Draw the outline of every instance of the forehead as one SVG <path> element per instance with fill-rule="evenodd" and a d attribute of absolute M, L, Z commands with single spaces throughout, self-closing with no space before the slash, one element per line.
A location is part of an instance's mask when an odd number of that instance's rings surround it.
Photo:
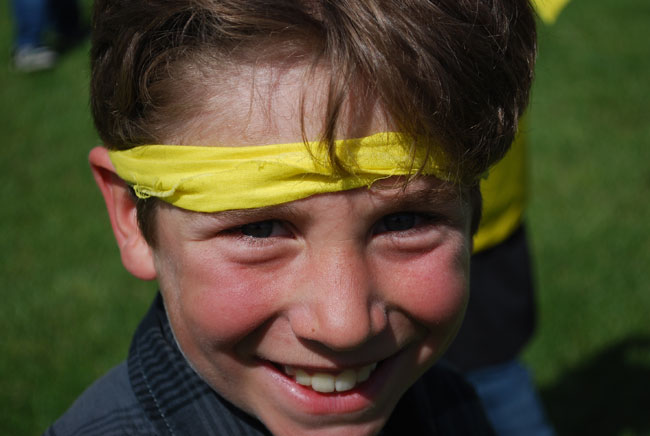
<path fill-rule="evenodd" d="M 320 139 L 327 115 L 329 86 L 331 75 L 327 68 L 304 63 L 255 65 L 247 64 L 234 65 L 221 72 L 205 86 L 205 92 L 209 94 L 203 107 L 172 143 L 187 145 L 222 146 L 246 146 L 298 142 Z M 338 122 L 336 139 L 357 138 L 391 129 L 386 116 L 375 96 L 366 95 L 363 85 L 351 86 L 344 102 Z"/>

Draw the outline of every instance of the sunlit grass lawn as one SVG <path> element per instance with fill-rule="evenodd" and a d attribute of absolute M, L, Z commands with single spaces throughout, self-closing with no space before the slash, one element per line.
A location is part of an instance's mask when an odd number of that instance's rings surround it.
<path fill-rule="evenodd" d="M 649 42 L 650 4 L 642 0 L 572 2 L 555 26 L 541 31 L 539 60 L 533 106 L 531 165 L 533 190 L 529 215 L 535 251 L 539 286 L 540 322 L 538 336 L 526 354 L 527 361 L 534 367 L 550 414 L 564 435 L 650 434 L 650 273 L 650 46 Z"/>
<path fill-rule="evenodd" d="M 554 27 L 541 29 L 539 66 L 531 117 L 531 203 L 528 213 L 539 286 L 540 317 L 538 335 L 525 353 L 525 359 L 534 369 L 551 416 L 562 435 L 650 435 L 650 315 L 650 290 L 648 268 L 650 261 L 650 47 L 648 40 L 650 5 L 646 0 L 573 1 Z M 155 284 L 138 282 L 122 269 L 103 206 L 86 164 L 87 150 L 98 143 L 88 112 L 88 43 L 64 56 L 55 71 L 25 76 L 9 70 L 10 24 L 6 1 L 0 8 L 0 244 L 0 332 L 0 435 L 39 435 L 89 383 L 126 356 L 132 332 L 155 292 Z"/>

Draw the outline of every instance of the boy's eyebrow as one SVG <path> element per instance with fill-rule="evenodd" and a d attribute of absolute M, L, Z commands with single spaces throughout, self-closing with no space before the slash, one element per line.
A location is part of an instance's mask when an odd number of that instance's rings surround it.
<path fill-rule="evenodd" d="M 460 201 L 461 197 L 460 193 L 457 189 L 445 187 L 433 187 L 427 184 L 426 186 L 408 188 L 405 192 L 400 188 L 395 189 L 391 187 L 370 189 L 379 199 L 383 198 L 387 200 L 381 207 L 387 210 L 408 209 L 413 209 L 425 207 L 438 208 L 444 208 L 450 206 L 452 202 Z M 246 221 L 251 222 L 268 220 L 274 217 L 290 218 L 300 216 L 300 208 L 293 202 L 257 208 L 230 210 L 211 213 L 199 213 L 194 217 L 205 217 L 219 221 L 234 222 L 241 222 Z"/>
<path fill-rule="evenodd" d="M 391 189 L 386 191 L 388 195 L 394 195 L 390 206 L 400 208 L 415 208 L 425 206 L 443 208 L 461 199 L 461 193 L 458 187 L 442 186 L 431 186 L 427 183 L 425 186 L 413 187 L 404 191 L 400 190 L 397 193 Z M 380 195 L 383 190 L 381 188 L 374 191 Z"/>
<path fill-rule="evenodd" d="M 199 216 L 208 217 L 212 219 L 235 222 L 244 221 L 252 221 L 250 222 L 267 220 L 271 217 L 275 216 L 290 217 L 297 214 L 295 207 L 288 203 L 276 205 L 257 208 L 231 210 L 209 213 L 200 213 Z"/>

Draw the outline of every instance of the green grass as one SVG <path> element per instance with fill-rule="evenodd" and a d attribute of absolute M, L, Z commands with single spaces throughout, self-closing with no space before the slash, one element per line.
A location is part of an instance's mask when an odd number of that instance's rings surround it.
<path fill-rule="evenodd" d="M 127 352 L 131 334 L 155 290 L 153 283 L 141 283 L 129 276 L 122 268 L 104 209 L 86 162 L 89 149 L 98 143 L 88 111 L 88 43 L 64 55 L 54 71 L 29 75 L 18 74 L 10 69 L 10 24 L 6 1 L 0 11 L 0 131 L 3 137 L 0 152 L 0 224 L 2 228 L 0 232 L 0 329 L 3 333 L 0 352 L 0 435 L 39 435 L 92 380 L 123 359 Z"/>
<path fill-rule="evenodd" d="M 554 27 L 540 29 L 540 55 L 531 116 L 531 202 L 528 214 L 539 287 L 540 320 L 537 335 L 525 352 L 525 359 L 533 368 L 550 415 L 562 435 L 650 435 L 650 419 L 646 418 L 650 397 L 650 292 L 648 268 L 650 261 L 650 46 L 647 42 L 650 6 L 646 0 L 573 0 Z M 11 25 L 6 1 L 0 8 L 0 130 L 3 140 L 0 149 L 0 249 L 0 332 L 0 435 L 29 435 L 41 433 L 89 383 L 126 356 L 131 334 L 154 293 L 155 285 L 134 280 L 122 268 L 102 202 L 86 163 L 87 152 L 98 143 L 88 112 L 88 43 L 66 54 L 54 71 L 26 76 L 10 71 Z"/>
<path fill-rule="evenodd" d="M 526 359 L 535 370 L 549 413 L 563 435 L 650 435 L 650 420 L 647 415 L 650 396 L 650 291 L 648 268 L 650 261 L 650 46 L 647 42 L 650 4 L 642 0 L 577 2 L 571 3 L 554 27 L 541 29 L 539 59 L 534 97 L 531 141 L 532 197 L 528 215 L 532 231 L 539 287 L 540 319 L 538 334 L 526 353 Z"/>

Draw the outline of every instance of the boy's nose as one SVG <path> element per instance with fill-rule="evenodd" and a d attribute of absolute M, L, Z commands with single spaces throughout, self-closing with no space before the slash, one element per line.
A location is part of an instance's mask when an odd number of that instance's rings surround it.
<path fill-rule="evenodd" d="M 290 321 L 294 332 L 299 338 L 317 342 L 333 350 L 348 350 L 359 346 L 385 329 L 387 324 L 387 317 L 383 303 L 379 297 L 374 278 L 366 260 L 360 250 L 353 247 L 336 246 L 314 254 L 300 294 L 298 303 Z"/>

